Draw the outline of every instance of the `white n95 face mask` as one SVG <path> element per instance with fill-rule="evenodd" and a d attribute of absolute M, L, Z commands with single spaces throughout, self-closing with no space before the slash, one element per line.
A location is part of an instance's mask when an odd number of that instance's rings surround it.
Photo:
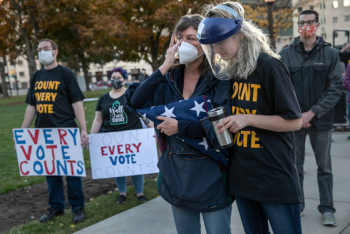
<path fill-rule="evenodd" d="M 48 65 L 52 63 L 55 57 L 55 56 L 52 55 L 53 51 L 43 51 L 43 50 L 38 53 L 39 61 L 44 65 Z"/>
<path fill-rule="evenodd" d="M 203 53 L 198 56 L 198 53 L 197 48 L 201 46 L 200 44 L 198 47 L 196 47 L 191 44 L 183 41 L 178 49 L 179 60 L 180 64 L 185 64 L 193 62 L 196 58 L 200 57 Z"/>

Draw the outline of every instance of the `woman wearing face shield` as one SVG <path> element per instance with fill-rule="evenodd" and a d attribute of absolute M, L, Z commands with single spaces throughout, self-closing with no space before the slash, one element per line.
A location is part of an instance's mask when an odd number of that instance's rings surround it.
<path fill-rule="evenodd" d="M 178 233 L 200 233 L 200 214 L 202 214 L 207 233 L 231 233 L 230 224 L 232 198 L 227 192 L 222 171 L 224 167 L 213 159 L 180 140 L 177 136 L 189 138 L 204 137 L 205 132 L 201 125 L 200 121 L 196 122 L 184 121 L 161 116 L 157 118 L 163 122 L 157 126 L 157 141 L 162 153 L 159 164 L 175 165 L 179 169 L 175 172 L 160 170 L 157 183 L 160 195 L 171 205 L 176 228 Z M 209 65 L 204 56 L 203 51 L 197 38 L 197 30 L 202 17 L 198 15 L 187 15 L 182 17 L 176 26 L 163 65 L 158 69 L 144 82 L 132 84 L 127 91 L 126 100 L 130 109 L 136 109 L 168 104 L 198 96 L 205 95 L 210 99 L 213 105 L 229 106 L 230 96 L 221 94 L 229 91 L 229 82 L 218 81 L 210 72 Z M 218 178 L 209 182 L 199 175 L 210 175 L 210 178 Z M 178 52 L 179 63 L 173 64 Z"/>
<path fill-rule="evenodd" d="M 302 199 L 295 162 L 292 131 L 299 130 L 302 124 L 302 117 L 294 90 L 289 78 L 289 74 L 285 65 L 280 61 L 280 57 L 271 49 L 267 36 L 255 25 L 251 22 L 244 20 L 244 9 L 238 2 L 227 2 L 216 6 L 208 6 L 205 12 L 205 19 L 200 23 L 198 37 L 215 76 L 219 79 L 231 81 L 231 97 L 232 115 L 224 119 L 216 126 L 219 134 L 227 129 L 233 133 L 234 144 L 229 167 L 229 192 L 235 195 L 242 222 L 246 233 L 264 233 L 261 227 L 261 221 L 267 226 L 269 220 L 274 233 L 292 234 L 301 233 L 300 212 L 300 203 Z M 263 210 L 267 217 L 264 221 L 259 214 Z"/>
<path fill-rule="evenodd" d="M 113 69 L 110 74 L 112 90 L 100 97 L 97 104 L 94 121 L 92 122 L 91 134 L 122 131 L 128 130 L 141 129 L 143 128 L 140 118 L 129 111 L 125 106 L 125 102 L 124 98 L 126 89 L 124 86 L 128 77 L 127 71 L 119 67 Z M 132 179 L 137 197 L 139 202 L 146 202 L 146 198 L 143 193 L 144 183 L 144 179 L 143 175 L 134 175 Z M 126 199 L 126 177 L 117 177 L 114 178 L 120 194 L 116 201 L 119 204 L 125 203 Z M 142 120 L 151 128 L 153 127 L 153 123 L 146 119 Z"/>

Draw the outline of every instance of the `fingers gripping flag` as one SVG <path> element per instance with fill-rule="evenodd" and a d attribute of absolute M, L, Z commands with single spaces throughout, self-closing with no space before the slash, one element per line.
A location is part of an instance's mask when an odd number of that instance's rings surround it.
<path fill-rule="evenodd" d="M 207 112 L 213 109 L 212 105 L 209 99 L 205 96 L 199 96 L 194 98 L 183 100 L 165 105 L 155 106 L 150 108 L 136 109 L 140 116 L 144 117 L 149 119 L 158 125 L 163 121 L 156 119 L 157 116 L 161 116 L 173 118 L 177 120 L 192 121 L 199 121 L 203 118 L 207 117 Z M 205 136 L 198 138 L 180 138 L 177 133 L 175 136 L 192 147 L 205 154 L 211 157 L 224 165 L 228 165 L 227 161 L 228 155 L 227 150 L 217 150 L 213 147 Z"/>

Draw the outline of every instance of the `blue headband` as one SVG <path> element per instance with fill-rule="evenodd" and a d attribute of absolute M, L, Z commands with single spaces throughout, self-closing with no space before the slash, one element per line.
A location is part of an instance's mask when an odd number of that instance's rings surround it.
<path fill-rule="evenodd" d="M 219 5 L 213 9 L 219 8 L 227 11 L 233 15 L 236 19 L 222 18 L 207 18 L 201 21 L 199 26 L 197 35 L 198 39 L 201 44 L 214 44 L 222 41 L 228 38 L 236 33 L 241 29 L 241 25 L 243 22 L 243 17 L 239 16 L 237 12 L 233 9 L 227 6 Z"/>

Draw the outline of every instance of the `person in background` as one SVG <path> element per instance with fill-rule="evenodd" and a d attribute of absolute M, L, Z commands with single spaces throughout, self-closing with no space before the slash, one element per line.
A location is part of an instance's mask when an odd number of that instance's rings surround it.
<path fill-rule="evenodd" d="M 348 106 L 347 104 L 348 112 L 349 129 L 350 132 L 350 64 L 348 64 L 347 67 L 346 72 L 344 76 L 344 87 L 347 91 L 347 98 Z M 350 133 L 349 136 L 348 135 L 347 140 L 350 140 Z"/>
<path fill-rule="evenodd" d="M 320 37 L 315 34 L 320 25 L 319 20 L 319 14 L 313 10 L 307 10 L 300 13 L 297 24 L 300 37 L 296 37 L 291 45 L 280 52 L 283 61 L 288 68 L 291 76 L 291 81 L 294 87 L 302 113 L 302 129 L 294 132 L 294 143 L 296 151 L 296 159 L 300 185 L 303 193 L 305 150 L 306 135 L 308 135 L 314 152 L 318 169 L 317 175 L 320 198 L 320 202 L 318 209 L 322 215 L 322 219 L 321 223 L 326 226 L 337 226 L 337 221 L 334 216 L 335 210 L 333 202 L 333 177 L 331 159 L 331 140 L 334 118 L 334 113 L 333 109 L 339 100 L 343 90 L 340 69 L 339 53 Z M 300 215 L 303 216 L 305 207 L 305 198 L 301 203 L 300 209 L 301 209 Z"/>
<path fill-rule="evenodd" d="M 38 53 L 39 60 L 44 66 L 42 69 L 34 73 L 30 81 L 30 87 L 25 101 L 28 105 L 25 114 L 22 126 L 21 128 L 29 128 L 36 115 L 35 128 L 78 128 L 74 118 L 78 120 L 81 130 L 81 146 L 88 145 L 89 140 L 86 127 L 84 110 L 82 102 L 84 96 L 80 89 L 74 74 L 69 68 L 62 66 L 57 63 L 58 46 L 55 42 L 49 39 L 44 39 L 39 42 Z M 45 223 L 60 215 L 64 215 L 65 203 L 65 197 L 62 176 L 46 176 L 49 192 L 49 202 L 50 208 L 48 212 L 40 218 L 40 222 Z M 85 220 L 84 203 L 84 197 L 81 177 L 71 176 L 67 176 L 68 196 L 69 203 L 72 207 L 73 217 L 73 223 L 81 222 Z M 54 82 L 57 84 L 54 88 L 40 85 L 43 81 L 45 83 Z M 44 100 L 40 99 L 38 94 L 53 94 L 48 98 Z M 49 107 L 45 109 L 40 108 L 43 103 Z"/>
<path fill-rule="evenodd" d="M 127 72 L 119 67 L 112 70 L 109 75 L 111 80 L 112 90 L 100 97 L 97 104 L 93 124 L 92 122 L 91 134 L 123 131 L 127 130 L 142 129 L 142 124 L 139 117 L 131 113 L 125 106 L 124 98 L 126 89 L 124 86 L 128 77 Z M 136 194 L 139 202 L 146 202 L 146 197 L 143 193 L 144 185 L 144 175 L 134 175 L 132 179 Z M 127 190 L 126 185 L 126 177 L 115 177 L 115 181 L 120 193 L 119 197 L 117 198 L 116 203 L 120 204 L 125 203 Z M 147 119 L 143 119 L 148 127 L 153 128 L 153 123 Z"/>
<path fill-rule="evenodd" d="M 146 80 L 146 79 L 150 76 L 146 74 L 146 70 L 143 68 L 142 67 L 141 73 L 139 75 L 139 82 L 142 82 Z"/>

